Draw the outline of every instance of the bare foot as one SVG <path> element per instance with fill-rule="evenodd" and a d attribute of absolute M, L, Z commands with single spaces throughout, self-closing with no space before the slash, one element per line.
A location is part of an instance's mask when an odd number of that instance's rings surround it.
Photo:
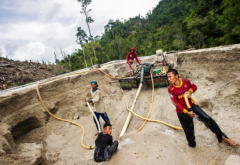
<path fill-rule="evenodd" d="M 222 136 L 223 140 L 228 143 L 228 144 L 232 146 L 236 146 L 237 144 L 237 142 L 233 140 L 229 139 L 225 138 L 227 137 Z"/>

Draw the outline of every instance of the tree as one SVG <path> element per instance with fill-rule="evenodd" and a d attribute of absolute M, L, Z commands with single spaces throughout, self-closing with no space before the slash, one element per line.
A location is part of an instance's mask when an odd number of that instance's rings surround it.
<path fill-rule="evenodd" d="M 77 70 L 81 68 L 84 68 L 84 63 L 81 57 L 82 52 L 81 51 L 79 48 L 77 51 L 76 49 L 76 53 L 75 51 L 71 56 L 71 62 L 70 60 L 71 64 L 71 69 L 72 71 Z"/>
<path fill-rule="evenodd" d="M 55 59 L 55 63 L 58 64 L 60 62 L 58 58 L 57 60 L 57 56 L 55 52 L 54 53 Z"/>
<path fill-rule="evenodd" d="M 105 32 L 100 37 L 96 37 L 93 39 L 89 25 L 94 21 L 90 16 L 91 9 L 87 9 L 91 3 L 91 0 L 77 0 L 82 3 L 82 9 L 81 13 L 85 15 L 89 33 L 89 36 L 83 31 L 81 27 L 78 27 L 77 42 L 80 43 L 83 51 L 78 52 L 79 57 L 71 57 L 71 64 L 72 70 L 83 65 L 74 65 L 72 60 L 75 60 L 81 58 L 83 52 L 85 66 L 98 62 L 104 63 L 113 60 L 122 59 L 127 53 L 131 47 L 135 47 L 138 55 L 142 56 L 151 54 L 155 54 L 156 49 L 163 49 L 164 51 L 175 50 L 181 50 L 193 47 L 197 48 L 210 47 L 226 44 L 235 44 L 240 42 L 240 5 L 239 0 L 167 0 L 161 0 L 156 7 L 149 11 L 145 17 L 138 15 L 132 18 L 124 19 L 109 20 L 106 26 L 104 26 Z M 93 50 L 97 53 L 97 57 L 92 55 Z M 84 64 L 82 59 L 79 64 Z M 73 52 L 72 56 L 76 56 Z M 68 61 L 67 57 L 65 60 Z"/>
<path fill-rule="evenodd" d="M 84 43 L 88 43 L 88 40 L 87 37 L 88 39 L 87 35 L 84 30 L 80 27 L 78 27 L 77 30 L 77 35 L 76 33 L 77 38 L 76 42 L 81 45 L 81 47 L 83 51 L 83 56 L 86 69 L 87 68 L 86 57 L 84 49 Z"/>
<path fill-rule="evenodd" d="M 115 36 L 115 40 L 113 40 L 113 44 L 115 47 L 118 53 L 120 61 L 122 58 L 122 48 L 123 40 L 121 36 L 117 35 Z"/>
<path fill-rule="evenodd" d="M 67 61 L 68 61 L 68 64 L 71 71 L 71 64 L 70 59 L 71 61 L 71 56 L 70 55 L 66 55 L 66 54 L 62 49 L 60 46 L 60 51 L 63 58 L 64 62 Z"/>
<path fill-rule="evenodd" d="M 81 9 L 80 13 L 85 15 L 85 19 L 89 32 L 89 40 L 92 41 L 93 41 L 93 37 L 91 33 L 90 26 L 90 24 L 94 22 L 94 21 L 89 14 L 90 13 L 92 9 L 87 9 L 90 4 L 91 4 L 92 0 L 79 0 L 77 1 L 82 3 L 82 11 Z M 96 54 L 94 46 L 92 46 L 93 52 L 96 59 Z"/>
<path fill-rule="evenodd" d="M 225 44 L 230 44 L 239 43 L 240 41 L 240 5 L 239 0 L 224 0 L 223 3 L 222 7 L 224 8 L 223 13 L 219 18 L 218 16 L 218 27 L 224 31 L 224 35 L 223 37 L 225 41 Z"/>

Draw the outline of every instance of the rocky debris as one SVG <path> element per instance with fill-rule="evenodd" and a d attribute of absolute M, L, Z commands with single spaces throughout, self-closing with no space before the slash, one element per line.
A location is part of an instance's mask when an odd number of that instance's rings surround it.
<path fill-rule="evenodd" d="M 15 61 L 0 57 L 0 87 L 2 83 L 3 84 L 6 84 L 7 88 L 11 88 L 12 87 L 21 85 L 26 84 L 47 78 L 48 78 L 64 73 L 66 73 L 71 72 L 67 69 L 61 66 L 50 64 L 49 65 L 45 64 L 31 62 L 25 61 Z"/>
<path fill-rule="evenodd" d="M 7 64 L 3 64 L 5 65 L 0 65 L 0 67 L 15 67 L 15 65 Z"/>

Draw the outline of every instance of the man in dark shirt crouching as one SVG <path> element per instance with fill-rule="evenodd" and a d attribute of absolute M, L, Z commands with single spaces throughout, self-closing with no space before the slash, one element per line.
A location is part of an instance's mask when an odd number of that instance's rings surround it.
<path fill-rule="evenodd" d="M 118 141 L 114 141 L 113 143 L 113 137 L 111 135 L 112 129 L 112 125 L 109 123 L 105 123 L 103 127 L 103 133 L 98 134 L 98 136 L 96 140 L 95 141 L 95 145 L 96 147 L 94 153 L 94 159 L 96 162 L 100 162 L 107 161 L 111 158 L 112 154 L 117 150 L 118 145 Z"/>

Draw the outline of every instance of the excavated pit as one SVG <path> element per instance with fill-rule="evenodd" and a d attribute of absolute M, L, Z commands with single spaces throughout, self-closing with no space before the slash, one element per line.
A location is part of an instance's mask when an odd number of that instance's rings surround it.
<path fill-rule="evenodd" d="M 215 136 L 199 121 L 195 120 L 195 130 L 197 145 L 195 149 L 189 148 L 183 131 L 173 129 L 167 126 L 161 124 L 148 122 L 141 132 L 134 133 L 142 124 L 143 120 L 133 116 L 126 133 L 123 137 L 118 138 L 128 113 L 122 91 L 119 87 L 118 81 L 107 77 L 102 72 L 94 71 L 94 72 L 66 77 L 40 86 L 40 92 L 44 102 L 50 111 L 59 117 L 77 122 L 83 126 L 85 130 L 85 135 L 84 142 L 87 146 L 94 145 L 96 129 L 91 113 L 85 105 L 84 99 L 90 95 L 90 80 L 97 80 L 106 106 L 106 110 L 113 126 L 113 138 L 119 140 L 120 144 L 117 152 L 109 162 L 99 164 L 140 164 L 178 164 L 191 164 L 195 165 L 206 164 L 227 164 L 239 161 L 239 157 L 240 151 L 239 146 L 231 147 L 224 143 L 219 144 Z M 86 150 L 81 147 L 80 142 L 82 131 L 79 127 L 57 120 L 49 116 L 40 104 L 34 85 L 24 88 L 0 93 L 0 113 L 1 117 L 0 128 L 0 164 L 40 164 L 44 165 L 51 164 L 57 165 L 74 164 L 79 165 L 96 164 L 93 160 L 93 150 Z M 227 135 L 240 143 L 240 113 L 239 109 L 240 101 L 240 45 L 232 45 L 230 46 L 182 52 L 167 55 L 167 61 L 172 64 L 178 69 L 181 77 L 188 78 L 198 86 L 198 89 L 194 96 L 201 107 L 218 123 L 220 127 Z M 180 126 L 174 107 L 171 102 L 166 87 L 155 89 L 153 110 L 150 118 L 164 121 L 173 125 Z M 147 116 L 150 107 L 151 99 L 151 88 L 144 84 L 134 111 L 143 116 Z M 102 68 L 114 76 L 119 76 L 124 75 L 127 71 L 125 61 L 115 61 L 102 65 Z M 137 89 L 133 89 L 124 91 L 130 106 L 135 96 Z M 161 59 L 155 55 L 139 58 L 144 62 L 151 62 Z"/>
<path fill-rule="evenodd" d="M 18 124 L 11 129 L 11 133 L 14 139 L 15 140 L 16 140 L 21 137 L 25 135 L 31 131 L 32 130 L 36 128 L 38 128 L 44 125 L 36 118 L 38 117 L 31 117 L 27 119 L 18 123 Z"/>

